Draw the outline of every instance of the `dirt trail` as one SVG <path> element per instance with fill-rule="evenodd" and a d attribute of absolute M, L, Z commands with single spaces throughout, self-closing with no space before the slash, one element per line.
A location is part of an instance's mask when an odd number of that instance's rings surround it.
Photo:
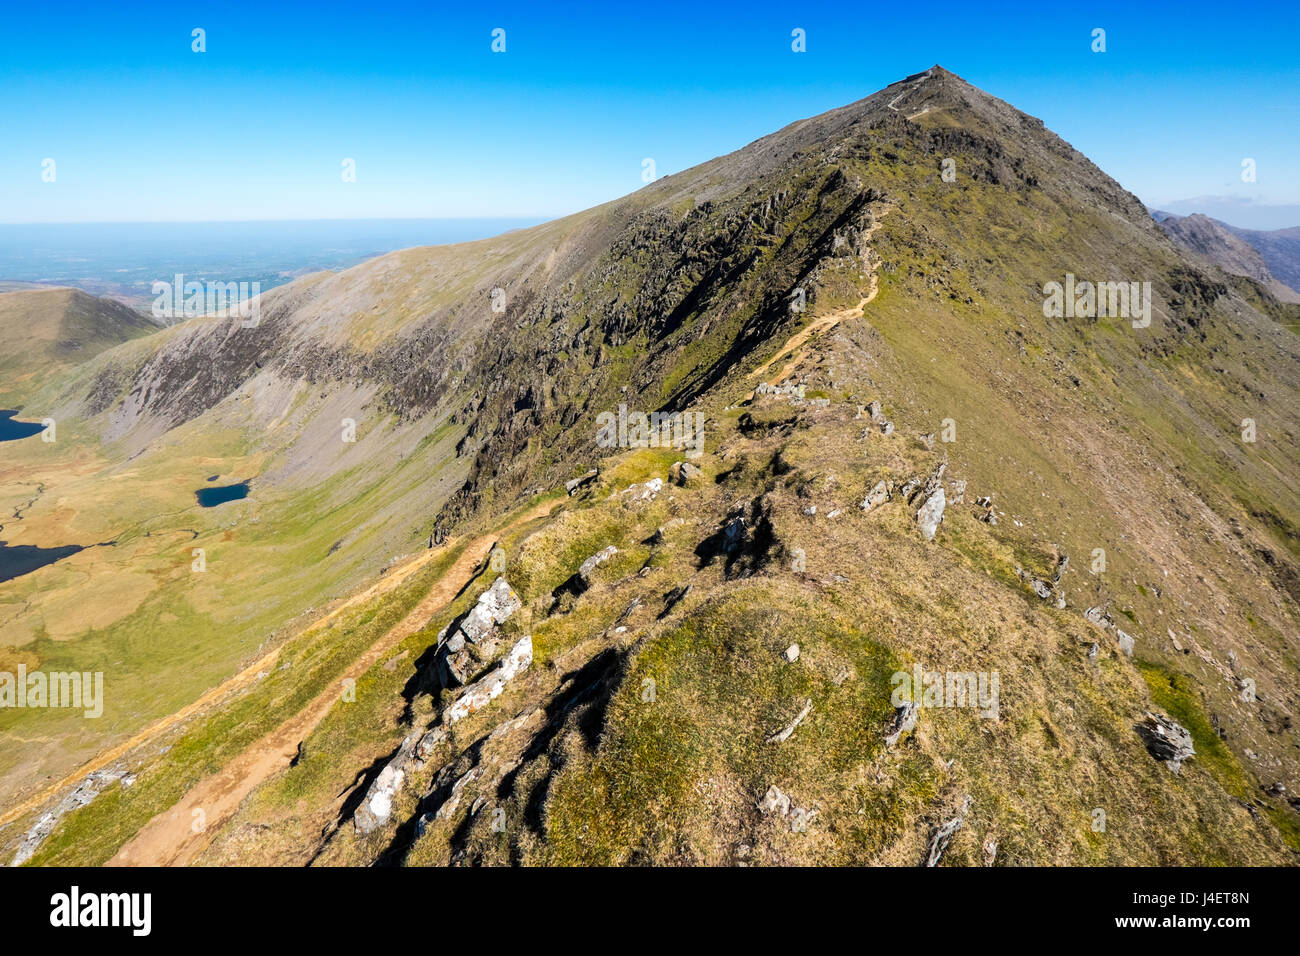
<path fill-rule="evenodd" d="M 817 318 L 790 338 L 775 354 L 750 373 L 750 377 L 762 377 L 778 361 L 786 356 L 792 356 L 777 374 L 762 380 L 767 384 L 775 386 L 790 376 L 807 356 L 807 349 L 802 348 L 812 336 L 832 329 L 842 321 L 863 318 L 865 307 L 873 301 L 879 290 L 878 273 L 873 269 L 869 277 L 869 285 L 867 293 L 856 306 L 835 311 Z M 869 241 L 880 228 L 884 217 L 891 211 L 891 207 L 881 211 L 864 233 L 864 239 Z M 751 401 L 755 393 L 751 390 L 743 401 Z"/>
<path fill-rule="evenodd" d="M 751 373 L 750 377 L 761 377 L 779 360 L 788 355 L 792 356 L 778 373 L 763 380 L 770 385 L 776 385 L 790 376 L 807 356 L 807 349 L 802 347 L 813 335 L 835 328 L 841 321 L 862 318 L 865 308 L 878 294 L 878 279 L 872 274 L 869 292 L 855 307 L 843 309 L 820 316 L 789 339 L 781 349 Z M 749 401 L 755 396 L 753 390 L 745 397 Z"/>
<path fill-rule="evenodd" d="M 300 712 L 251 745 L 218 772 L 194 785 L 172 808 L 155 816 L 108 862 L 108 866 L 162 866 L 185 865 L 192 861 L 206 846 L 256 786 L 291 763 L 300 741 L 307 737 L 340 698 L 340 685 L 330 684 Z M 554 502 L 542 502 L 512 520 L 509 524 L 471 541 L 450 569 L 440 577 L 414 608 L 352 663 L 347 675 L 357 679 L 405 638 L 419 629 L 434 613 L 452 601 L 486 559 L 494 542 L 506 531 L 542 515 L 554 507 Z M 402 568 L 404 578 L 429 559 L 423 555 Z"/>
<path fill-rule="evenodd" d="M 206 692 L 193 702 L 148 726 L 126 740 L 100 753 L 57 782 L 0 815 L 0 827 L 20 817 L 44 803 L 61 791 L 79 783 L 92 772 L 103 769 L 135 749 L 208 708 L 232 693 L 255 681 L 262 672 L 271 670 L 278 659 L 281 648 L 277 646 L 222 683 Z M 392 570 L 379 581 L 362 592 L 349 598 L 333 610 L 304 628 L 303 632 L 326 624 L 351 607 L 370 600 L 396 587 L 442 550 L 424 551 L 400 567 Z"/>
<path fill-rule="evenodd" d="M 280 651 L 279 645 L 258 658 L 234 675 L 206 692 L 193 702 L 152 724 L 118 744 L 101 752 L 58 781 L 0 814 L 0 826 L 10 823 L 44 804 L 62 791 L 78 784 L 91 773 L 105 768 L 139 747 L 212 706 L 229 695 L 256 681 L 262 672 L 271 670 L 277 661 Z M 325 625 L 349 609 L 393 590 L 445 549 L 439 548 L 422 552 L 401 566 L 392 569 L 373 585 L 347 599 L 331 611 L 302 629 L 300 633 Z M 534 516 L 531 511 L 520 520 L 526 520 Z M 444 548 L 456 545 L 454 540 L 447 543 Z M 469 547 L 476 547 L 481 539 Z"/>

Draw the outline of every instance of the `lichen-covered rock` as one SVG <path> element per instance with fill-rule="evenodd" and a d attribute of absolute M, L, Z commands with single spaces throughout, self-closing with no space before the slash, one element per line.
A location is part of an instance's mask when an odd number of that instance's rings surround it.
<path fill-rule="evenodd" d="M 439 637 L 439 644 L 434 654 L 441 686 L 459 686 L 492 662 L 499 653 L 501 644 L 498 626 L 506 621 L 522 607 L 522 602 L 504 577 L 498 577 L 491 587 L 486 590 L 467 614 Z"/>
<path fill-rule="evenodd" d="M 918 511 L 916 516 L 917 522 L 923 536 L 928 540 L 933 540 L 943 516 L 946 505 L 946 496 L 943 488 L 939 486 L 926 500 Z"/>
<path fill-rule="evenodd" d="M 498 577 L 491 587 L 480 596 L 476 604 L 461 623 L 460 630 L 466 639 L 472 643 L 478 643 L 499 624 L 503 623 L 522 607 L 521 601 L 504 577 Z"/>
<path fill-rule="evenodd" d="M 497 667 L 478 681 L 466 687 L 457 699 L 444 710 L 442 720 L 445 725 L 453 724 L 482 708 L 501 694 L 507 683 L 530 666 L 533 658 L 533 646 L 531 636 L 527 634 L 515 644 Z"/>
<path fill-rule="evenodd" d="M 616 546 L 610 545 L 584 560 L 579 567 L 576 576 L 576 581 L 580 593 L 590 588 L 592 583 L 591 576 L 597 568 L 618 553 Z"/>
<path fill-rule="evenodd" d="M 1103 630 L 1108 631 L 1116 630 L 1114 623 L 1102 606 L 1096 606 L 1085 609 L 1084 616 L 1086 620 Z"/>
<path fill-rule="evenodd" d="M 405 783 L 408 767 L 413 757 L 418 738 L 418 734 L 412 733 L 407 736 L 392 759 L 384 767 L 372 783 L 362 803 L 354 815 L 354 826 L 362 834 L 368 833 L 388 822 L 391 817 L 393 802 Z"/>
<path fill-rule="evenodd" d="M 53 809 L 42 815 L 20 842 L 10 866 L 19 866 L 28 860 L 51 833 L 61 818 L 66 814 L 89 804 L 109 785 L 118 780 L 123 788 L 134 782 L 134 775 L 120 768 L 111 768 L 92 772 L 85 778 Z"/>
<path fill-rule="evenodd" d="M 757 806 L 760 812 L 767 814 L 778 814 L 783 816 L 789 813 L 791 804 L 790 797 L 781 791 L 776 785 L 771 785 Z"/>
<path fill-rule="evenodd" d="M 890 483 L 885 480 L 881 480 L 870 490 L 860 505 L 861 510 L 869 512 L 890 500 L 891 492 Z"/>
<path fill-rule="evenodd" d="M 1196 755 L 1190 731 L 1170 718 L 1163 715 L 1147 712 L 1143 721 L 1136 726 L 1135 730 L 1143 740 L 1148 751 L 1154 759 L 1166 763 L 1172 771 L 1179 772 L 1182 762 Z"/>
<path fill-rule="evenodd" d="M 663 479 L 656 477 L 645 482 L 631 485 L 619 494 L 632 502 L 654 500 L 663 489 Z"/>
<path fill-rule="evenodd" d="M 967 794 L 956 816 L 938 828 L 932 835 L 927 850 L 926 859 L 924 865 L 928 867 L 934 867 L 938 865 L 952 838 L 962 826 L 966 815 L 972 803 L 972 798 Z"/>

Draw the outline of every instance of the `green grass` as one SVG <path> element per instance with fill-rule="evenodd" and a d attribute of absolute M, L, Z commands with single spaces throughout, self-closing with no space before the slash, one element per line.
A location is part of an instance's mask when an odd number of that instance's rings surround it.
<path fill-rule="evenodd" d="M 353 609 L 322 630 L 312 630 L 290 640 L 281 651 L 277 668 L 249 691 L 184 731 L 165 754 L 148 764 L 130 789 L 114 788 L 83 809 L 68 815 L 30 861 L 30 865 L 100 865 L 111 857 L 127 839 L 154 816 L 174 804 L 190 787 L 219 768 L 256 740 L 307 705 L 322 690 L 340 678 L 352 660 L 402 618 L 457 557 L 457 551 L 451 549 L 379 602 Z"/>

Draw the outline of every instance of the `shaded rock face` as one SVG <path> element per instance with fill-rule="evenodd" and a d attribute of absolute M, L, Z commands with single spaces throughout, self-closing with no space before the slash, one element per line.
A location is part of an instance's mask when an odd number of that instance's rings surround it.
<path fill-rule="evenodd" d="M 459 621 L 455 622 L 441 635 L 435 652 L 436 672 L 442 686 L 460 686 L 495 659 L 501 647 L 501 642 L 498 627 L 520 609 L 522 603 L 504 577 L 499 577 L 480 597 L 477 603 Z"/>
<path fill-rule="evenodd" d="M 698 545 L 695 552 L 704 567 L 720 557 L 725 558 L 725 572 L 728 578 L 748 577 L 766 565 L 777 542 L 771 518 L 771 504 L 761 497 L 736 505 L 716 532 Z"/>
<path fill-rule="evenodd" d="M 1166 716 L 1148 712 L 1142 721 L 1135 728 L 1153 758 L 1167 764 L 1172 771 L 1177 772 L 1181 769 L 1182 762 L 1193 757 L 1195 753 L 1191 734 L 1186 728 Z"/>
<path fill-rule="evenodd" d="M 565 483 L 565 490 L 570 497 L 595 480 L 599 474 L 599 469 L 593 468 L 581 475 L 570 480 Z"/>

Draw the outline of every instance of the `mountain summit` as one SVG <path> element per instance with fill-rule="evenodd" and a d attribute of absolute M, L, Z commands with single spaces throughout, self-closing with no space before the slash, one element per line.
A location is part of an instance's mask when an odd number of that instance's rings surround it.
<path fill-rule="evenodd" d="M 3 639 L 30 670 L 81 660 L 115 660 L 100 739 L 46 714 L 40 743 L 4 755 L 5 840 L 30 862 L 357 864 L 1097 864 L 1288 863 L 1297 853 L 1296 637 L 1300 614 L 1300 404 L 1294 310 L 1256 282 L 1236 283 L 1168 238 L 1134 197 L 1039 122 L 938 66 L 584 213 L 480 242 L 403 250 L 337 274 L 314 274 L 262 295 L 260 323 L 198 318 L 120 345 L 21 391 L 23 413 L 60 421 L 58 444 L 13 442 L 11 497 L 42 495 L 3 531 L 37 547 L 110 541 L 4 583 Z M 209 482 L 246 484 L 248 497 L 202 509 L 194 493 Z"/>

